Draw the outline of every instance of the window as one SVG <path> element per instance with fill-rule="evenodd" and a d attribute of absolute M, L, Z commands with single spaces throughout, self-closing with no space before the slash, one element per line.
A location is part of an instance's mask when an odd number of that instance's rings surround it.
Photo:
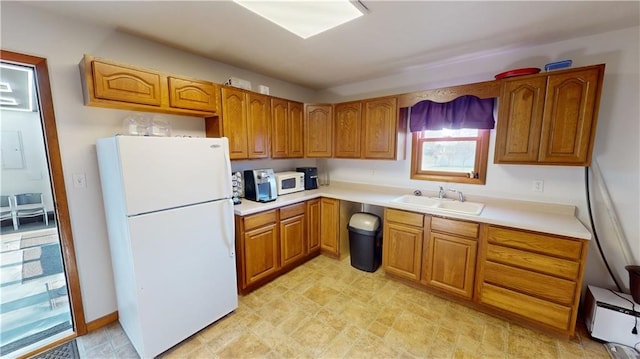
<path fill-rule="evenodd" d="M 486 129 L 442 129 L 413 132 L 411 179 L 478 184 L 486 184 L 486 175 L 490 130 Z"/>

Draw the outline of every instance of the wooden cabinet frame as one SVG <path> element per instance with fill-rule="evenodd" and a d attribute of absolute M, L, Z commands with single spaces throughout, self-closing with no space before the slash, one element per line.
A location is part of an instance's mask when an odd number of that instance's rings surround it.
<path fill-rule="evenodd" d="M 79 64 L 82 80 L 83 93 L 85 105 L 135 111 L 141 111 L 200 117 L 208 117 L 217 116 L 219 112 L 219 100 L 218 85 L 212 82 L 185 77 L 154 70 L 123 64 L 108 60 L 85 55 Z"/>
<path fill-rule="evenodd" d="M 596 129 L 597 119 L 605 65 L 598 65 L 505 79 L 500 97 L 499 116 L 496 133 L 495 163 L 518 164 L 589 166 L 591 161 Z"/>

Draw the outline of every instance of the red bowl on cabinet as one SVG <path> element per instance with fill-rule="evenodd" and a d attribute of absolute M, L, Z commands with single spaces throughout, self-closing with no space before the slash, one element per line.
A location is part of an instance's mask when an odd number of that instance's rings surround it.
<path fill-rule="evenodd" d="M 495 75 L 495 79 L 501 79 L 510 77 L 526 75 L 539 73 L 542 70 L 539 68 L 520 68 L 522 69 L 517 69 L 511 70 L 504 72 Z"/>

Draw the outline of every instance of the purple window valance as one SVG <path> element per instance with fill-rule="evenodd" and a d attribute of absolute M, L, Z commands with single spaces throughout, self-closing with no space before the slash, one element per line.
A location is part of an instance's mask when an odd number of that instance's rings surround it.
<path fill-rule="evenodd" d="M 495 124 L 493 114 L 494 102 L 494 98 L 482 99 L 475 96 L 467 95 L 456 98 L 449 102 L 441 103 L 425 100 L 419 102 L 410 108 L 410 132 L 417 132 L 427 130 L 440 130 L 444 128 L 451 129 L 471 128 L 480 129 L 493 129 Z"/>

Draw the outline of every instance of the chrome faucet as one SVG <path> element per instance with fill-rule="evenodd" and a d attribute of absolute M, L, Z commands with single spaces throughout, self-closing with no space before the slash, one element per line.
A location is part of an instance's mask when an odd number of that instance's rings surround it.
<path fill-rule="evenodd" d="M 413 193 L 415 196 L 422 196 L 422 192 L 419 190 L 414 190 Z"/>
<path fill-rule="evenodd" d="M 454 189 L 446 189 L 442 186 L 440 186 L 439 189 L 439 198 L 441 199 L 445 198 L 446 193 L 447 191 L 455 193 L 459 194 L 458 195 L 458 199 L 460 202 L 464 202 L 465 200 L 465 198 L 462 192 L 458 190 Z"/>

